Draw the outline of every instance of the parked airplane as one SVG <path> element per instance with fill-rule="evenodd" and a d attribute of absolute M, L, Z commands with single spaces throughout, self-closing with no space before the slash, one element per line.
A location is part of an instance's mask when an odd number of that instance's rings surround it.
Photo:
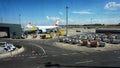
<path fill-rule="evenodd" d="M 38 30 L 44 33 L 45 32 L 47 32 L 47 30 L 57 28 L 59 25 L 60 19 L 58 18 L 55 24 L 53 25 L 55 26 L 35 26 L 39 29 Z"/>
<path fill-rule="evenodd" d="M 55 28 L 59 26 L 60 19 L 57 19 L 56 24 L 55 22 L 54 26 L 36 26 L 39 30 L 44 29 L 50 29 Z"/>
<path fill-rule="evenodd" d="M 31 26 L 31 22 L 28 23 L 26 27 L 25 25 L 24 32 L 27 33 L 32 33 L 38 30 L 42 32 L 47 32 L 48 29 L 53 29 L 58 27 L 59 25 L 60 19 L 58 18 L 55 24 L 53 25 L 55 26 Z"/>
<path fill-rule="evenodd" d="M 34 26 L 31 26 L 31 22 L 28 22 L 27 26 L 25 26 L 24 31 L 34 31 L 38 29 Z"/>

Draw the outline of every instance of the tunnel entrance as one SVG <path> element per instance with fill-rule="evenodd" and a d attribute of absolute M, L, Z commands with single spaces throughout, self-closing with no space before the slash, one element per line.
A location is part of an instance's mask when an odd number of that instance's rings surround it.
<path fill-rule="evenodd" d="M 9 27 L 0 27 L 0 38 L 10 38 L 10 32 L 8 31 L 10 31 Z"/>

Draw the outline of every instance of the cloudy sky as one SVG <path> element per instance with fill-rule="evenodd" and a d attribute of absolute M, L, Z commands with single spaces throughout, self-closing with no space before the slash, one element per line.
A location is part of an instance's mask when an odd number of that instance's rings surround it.
<path fill-rule="evenodd" d="M 22 25 L 26 25 L 29 21 L 30 23 L 31 21 L 32 25 L 53 25 L 56 21 L 57 18 L 60 18 L 60 23 L 58 24 L 62 25 L 66 23 L 65 18 L 66 20 L 66 4 L 69 8 L 68 10 L 69 24 L 93 24 L 97 23 L 104 24 L 115 24 L 120 23 L 120 0 L 0 0 L 0 22 L 5 23 L 19 23 L 19 14 L 21 14 L 21 21 Z"/>

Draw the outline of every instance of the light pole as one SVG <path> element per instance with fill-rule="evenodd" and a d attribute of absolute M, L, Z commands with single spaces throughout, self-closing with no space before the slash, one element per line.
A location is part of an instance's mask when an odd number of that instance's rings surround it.
<path fill-rule="evenodd" d="M 68 34 L 68 8 L 70 7 L 66 6 L 66 38 Z"/>
<path fill-rule="evenodd" d="M 19 23 L 22 27 L 21 22 L 21 14 L 19 14 Z"/>

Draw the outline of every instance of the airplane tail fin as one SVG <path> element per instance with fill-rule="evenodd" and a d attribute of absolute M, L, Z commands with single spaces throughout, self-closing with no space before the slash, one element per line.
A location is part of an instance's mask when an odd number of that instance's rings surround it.
<path fill-rule="evenodd" d="M 55 26 L 59 26 L 60 19 L 59 17 L 54 25 Z"/>
<path fill-rule="evenodd" d="M 27 26 L 25 27 L 31 28 L 32 26 L 31 27 L 31 22 L 28 22 Z"/>

